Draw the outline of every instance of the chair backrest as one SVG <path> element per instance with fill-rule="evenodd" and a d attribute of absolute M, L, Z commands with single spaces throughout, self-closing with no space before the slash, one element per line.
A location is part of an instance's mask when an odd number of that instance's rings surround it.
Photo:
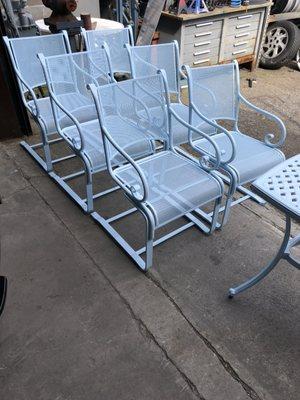
<path fill-rule="evenodd" d="M 71 125 L 67 117 L 69 114 L 80 123 L 84 122 L 97 118 L 96 111 L 90 90 L 88 89 L 88 85 L 93 83 L 97 86 L 105 85 L 111 82 L 112 74 L 109 65 L 107 54 L 103 48 L 93 52 L 83 52 L 47 57 L 40 55 L 41 60 L 52 100 L 54 115 L 58 131 L 60 132 L 67 125 Z"/>
<path fill-rule="evenodd" d="M 223 119 L 236 120 L 238 113 L 239 101 L 238 97 L 239 91 L 239 69 L 237 63 L 234 62 L 229 64 L 206 67 L 190 68 L 186 66 L 183 67 L 188 77 L 188 85 L 190 102 L 194 104 L 199 111 L 206 117 L 213 120 L 219 120 Z"/>
<path fill-rule="evenodd" d="M 130 129 L 126 129 L 126 124 L 135 128 L 144 139 L 146 137 L 152 140 L 168 140 L 168 124 L 167 101 L 167 87 L 163 79 L 162 74 L 158 74 L 145 78 L 133 79 L 107 85 L 98 89 L 97 93 L 98 105 L 99 105 L 98 112 L 99 117 L 102 128 L 118 143 L 118 139 L 127 134 Z"/>
<path fill-rule="evenodd" d="M 28 91 L 28 88 L 32 89 L 46 84 L 41 64 L 37 56 L 38 53 L 42 53 L 46 56 L 56 55 L 69 53 L 71 51 L 68 39 L 62 32 L 58 34 L 31 37 L 13 38 L 9 38 L 5 37 L 4 40 L 8 49 L 14 68 L 20 76 L 26 83 L 26 85 L 18 78 L 20 87 L 23 94 Z"/>
<path fill-rule="evenodd" d="M 116 29 L 90 30 L 88 31 L 82 29 L 82 34 L 85 39 L 86 48 L 91 51 L 99 49 L 106 43 L 109 49 L 110 55 L 110 59 L 112 67 L 113 72 L 121 72 L 130 73 L 130 66 L 128 54 L 126 50 L 125 45 L 133 46 L 133 36 L 131 27 L 124 27 L 126 28 Z"/>
<path fill-rule="evenodd" d="M 127 47 L 129 53 L 133 78 L 137 78 L 155 74 L 159 70 L 164 70 L 167 78 L 170 93 L 179 94 L 180 89 L 179 84 L 180 73 L 179 60 L 178 46 L 176 41 L 164 44 L 162 44 L 141 46 Z"/>

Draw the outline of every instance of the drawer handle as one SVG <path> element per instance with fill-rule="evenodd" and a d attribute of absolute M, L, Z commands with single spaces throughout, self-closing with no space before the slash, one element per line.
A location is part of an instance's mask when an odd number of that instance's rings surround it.
<path fill-rule="evenodd" d="M 209 57 L 208 59 L 201 60 L 199 61 L 193 62 L 194 65 L 202 64 L 210 61 Z"/>
<path fill-rule="evenodd" d="M 234 47 L 237 47 L 248 44 L 249 42 L 250 41 L 246 41 L 242 42 L 238 42 L 234 44 Z"/>
<path fill-rule="evenodd" d="M 204 50 L 206 51 L 202 51 L 193 53 L 194 56 L 197 56 L 210 53 L 212 51 L 210 50 Z"/>
<path fill-rule="evenodd" d="M 205 32 L 203 33 L 195 34 L 196 39 L 198 37 L 207 36 L 212 34 L 212 32 Z"/>
<path fill-rule="evenodd" d="M 244 53 L 248 50 L 245 49 L 243 50 L 241 50 L 233 52 L 232 55 L 235 55 Z"/>
<path fill-rule="evenodd" d="M 237 25 L 236 28 L 237 29 L 242 29 L 247 28 L 251 26 L 251 24 L 245 24 L 241 25 Z"/>
<path fill-rule="evenodd" d="M 247 36 L 251 33 L 249 32 L 244 32 L 246 33 L 237 34 L 236 33 L 235 38 L 239 38 Z"/>
<path fill-rule="evenodd" d="M 205 22 L 207 23 L 202 23 L 194 25 L 197 27 L 195 28 L 197 28 L 205 26 L 210 26 L 214 23 L 212 22 Z"/>
<path fill-rule="evenodd" d="M 194 47 L 198 47 L 207 45 L 211 44 L 211 41 L 206 41 L 208 42 L 204 42 L 196 43 L 195 42 Z"/>
<path fill-rule="evenodd" d="M 248 15 L 238 16 L 237 19 L 244 19 L 251 18 L 254 16 L 250 14 L 246 14 Z"/>

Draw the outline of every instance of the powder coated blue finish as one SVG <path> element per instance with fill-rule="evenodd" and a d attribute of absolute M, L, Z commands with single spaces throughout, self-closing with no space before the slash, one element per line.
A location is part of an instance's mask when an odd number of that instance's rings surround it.
<path fill-rule="evenodd" d="M 37 53 L 43 53 L 47 56 L 61 54 L 66 54 L 71 52 L 68 36 L 64 33 L 60 33 L 54 35 L 14 38 L 3 37 L 5 43 L 12 62 L 13 67 L 16 74 L 23 102 L 26 108 L 40 128 L 41 142 L 31 147 L 26 141 L 20 143 L 48 173 L 53 170 L 53 165 L 57 160 L 52 159 L 49 145 L 53 143 L 52 135 L 56 133 L 55 124 L 53 116 L 49 97 L 38 98 L 36 94 L 36 89 L 46 84 L 42 67 L 37 57 Z M 45 160 L 43 160 L 36 151 L 39 148 L 43 148 Z"/>
<path fill-rule="evenodd" d="M 113 73 L 130 73 L 130 68 L 128 55 L 126 50 L 125 45 L 133 46 L 134 43 L 132 30 L 130 26 L 119 29 L 88 30 L 82 29 L 81 32 L 83 37 L 84 37 L 87 50 L 94 51 L 102 48 L 105 43 L 109 50 L 110 54 L 111 66 Z"/>
<path fill-rule="evenodd" d="M 230 209 L 233 200 L 233 196 L 239 186 L 252 182 L 271 168 L 285 160 L 284 154 L 279 149 L 284 143 L 286 136 L 286 130 L 282 121 L 276 116 L 255 106 L 245 99 L 240 92 L 240 85 L 239 68 L 236 61 L 230 64 L 209 67 L 191 68 L 183 65 L 183 72 L 187 75 L 189 92 L 190 122 L 193 126 L 193 119 L 195 115 L 202 118 L 205 122 L 222 131 L 213 135 L 214 140 L 218 145 L 222 154 L 220 168 L 229 178 L 229 186 L 223 218 L 223 225 L 228 221 Z M 253 138 L 239 130 L 239 108 L 241 103 L 272 121 L 279 127 L 279 136 L 276 142 L 273 134 L 267 133 L 262 141 Z M 195 139 L 192 144 L 201 152 L 212 159 L 211 145 L 206 139 Z M 219 126 L 218 121 L 227 120 L 233 122 L 233 130 L 229 131 Z"/>
<path fill-rule="evenodd" d="M 222 183 L 211 171 L 219 166 L 220 158 L 219 150 L 212 139 L 207 136 L 215 151 L 215 161 L 208 171 L 202 168 L 200 163 L 181 154 L 175 149 L 172 128 L 168 121 L 171 115 L 181 123 L 186 123 L 173 113 L 169 101 L 169 92 L 164 72 L 154 75 L 111 84 L 98 88 L 95 84 L 91 87 L 99 118 L 108 170 L 111 176 L 123 191 L 126 196 L 143 216 L 146 224 L 146 243 L 144 247 L 135 251 L 101 215 L 93 213 L 95 220 L 102 225 L 134 260 L 142 270 L 146 271 L 152 266 L 154 246 L 193 226 L 203 229 L 208 233 L 212 233 L 216 226 L 223 189 Z M 137 126 L 141 136 L 164 142 L 164 149 L 151 155 L 134 160 L 120 141 L 120 132 L 124 135 L 126 131 L 119 127 L 117 117 L 131 125 Z M 155 241 L 154 234 L 157 229 L 183 216 L 188 219 L 189 223 Z M 192 213 L 198 211 L 199 207 L 210 202 L 214 202 L 214 211 L 209 228 L 203 226 L 201 219 Z M 114 161 L 116 152 L 128 162 L 122 166 L 115 166 Z M 201 132 L 186 124 L 189 131 L 195 131 L 201 136 Z M 160 110 L 159 118 L 156 117 L 156 109 Z M 145 261 L 140 257 L 145 252 Z"/>

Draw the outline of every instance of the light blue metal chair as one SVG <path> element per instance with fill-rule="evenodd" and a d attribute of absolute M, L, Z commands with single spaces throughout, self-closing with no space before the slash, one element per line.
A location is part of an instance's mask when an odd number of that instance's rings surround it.
<path fill-rule="evenodd" d="M 59 134 L 65 141 L 74 154 L 82 161 L 84 169 L 63 177 L 58 176 L 54 171 L 51 176 L 86 212 L 91 213 L 94 208 L 94 200 L 117 189 L 116 187 L 107 190 L 96 194 L 93 189 L 93 177 L 96 173 L 106 170 L 106 164 L 101 134 L 95 105 L 90 92 L 87 88 L 90 83 L 102 88 L 112 80 L 112 73 L 105 49 L 99 49 L 93 52 L 83 52 L 57 56 L 45 57 L 39 53 L 39 58 L 44 71 L 49 91 L 56 127 Z M 110 121 L 125 131 L 122 137 L 122 143 L 133 158 L 150 154 L 154 152 L 153 141 L 145 136 L 141 136 L 134 125 L 128 124 L 126 120 L 118 119 Z M 81 198 L 70 186 L 68 182 L 84 174 L 86 178 L 86 198 Z M 116 155 L 114 162 L 118 165 L 125 161 Z"/>
<path fill-rule="evenodd" d="M 173 109 L 179 117 L 189 123 L 189 107 L 181 102 L 181 94 L 180 81 L 182 74 L 179 63 L 179 56 L 178 45 L 176 41 L 168 43 L 164 44 L 140 46 L 126 46 L 130 59 L 131 72 L 133 77 L 136 78 L 148 76 L 156 73 L 160 70 L 164 70 L 168 84 L 172 111 Z M 175 119 L 172 118 L 174 141 L 175 146 L 188 142 L 188 132 L 186 128 Z M 205 132 L 211 134 L 215 132 L 214 128 L 207 124 L 199 117 L 195 117 L 193 121 L 193 125 Z M 156 111 L 159 115 L 159 110 Z"/>
<path fill-rule="evenodd" d="M 223 224 L 227 222 L 231 205 L 233 201 L 233 196 L 238 187 L 251 182 L 270 169 L 284 160 L 285 156 L 278 148 L 283 145 L 286 137 L 286 130 L 282 121 L 276 116 L 255 106 L 245 99 L 240 92 L 239 68 L 237 62 L 230 63 L 232 64 L 208 67 L 192 68 L 183 66 L 183 72 L 187 75 L 189 92 L 190 124 L 194 125 L 194 119 L 202 118 L 205 122 L 220 130 L 220 125 L 216 122 L 226 120 L 232 121 L 234 125 L 233 130 L 229 132 L 223 129 L 213 136 L 214 140 L 222 150 L 222 157 L 219 170 L 224 174 L 223 177 L 229 185 L 226 204 L 223 217 Z M 278 140 L 274 141 L 274 134 L 267 133 L 262 141 L 253 138 L 239 131 L 239 108 L 241 103 L 277 124 L 280 132 Z M 193 140 L 193 144 L 202 154 L 214 153 L 210 143 L 204 138 Z M 262 202 L 255 194 L 244 188 L 246 195 L 238 200 L 238 203 L 250 197 Z M 232 153 L 232 138 L 235 144 L 235 154 Z"/>
<path fill-rule="evenodd" d="M 125 45 L 133 46 L 134 42 L 132 30 L 130 26 L 119 29 L 88 30 L 82 29 L 81 32 L 83 39 L 84 37 L 85 46 L 88 51 L 93 51 L 102 48 L 104 43 L 106 43 L 109 49 L 110 53 L 110 57 L 111 65 L 113 73 L 131 73 L 130 66 L 128 56 Z"/>
<path fill-rule="evenodd" d="M 54 164 L 63 161 L 60 159 L 52 159 L 50 149 L 50 145 L 56 143 L 62 139 L 54 138 L 56 130 L 49 97 L 38 97 L 37 93 L 37 89 L 45 85 L 45 79 L 41 65 L 37 57 L 37 53 L 43 53 L 47 56 L 71 53 L 68 35 L 62 34 L 16 38 L 3 37 L 5 43 L 12 62 L 13 67 L 16 74 L 23 102 L 27 110 L 40 129 L 41 143 L 31 145 L 26 141 L 22 141 L 21 144 L 38 163 L 47 171 L 52 171 Z M 44 160 L 36 151 L 42 147 L 44 154 Z"/>
<path fill-rule="evenodd" d="M 220 151 L 209 136 L 202 134 L 212 145 L 215 151 L 213 159 L 209 165 L 204 163 L 194 161 L 179 153 L 174 146 L 172 129 L 169 125 L 169 112 L 173 116 L 168 97 L 169 93 L 166 81 L 163 77 L 163 72 L 156 75 L 114 83 L 99 88 L 94 85 L 90 85 L 98 112 L 108 170 L 111 176 L 134 206 L 144 217 L 146 225 L 146 244 L 136 251 L 117 231 L 112 225 L 115 219 L 106 219 L 96 212 L 92 214 L 93 218 L 105 229 L 142 270 L 146 271 L 152 266 L 153 247 L 193 226 L 210 233 L 214 230 L 217 223 L 218 212 L 223 191 L 222 181 L 211 172 L 220 165 Z M 117 125 L 118 120 L 126 122 L 130 125 L 135 127 L 140 136 L 149 135 L 155 140 L 160 140 L 168 135 L 164 150 L 151 155 L 134 160 L 127 148 L 123 144 L 123 138 L 126 133 L 123 125 Z M 179 228 L 154 241 L 154 233 L 160 228 L 181 217 L 187 218 L 187 223 Z M 210 202 L 214 202 L 214 211 L 211 226 L 205 227 L 198 213 L 199 207 Z M 179 122 L 185 124 L 191 135 L 191 131 L 201 136 L 200 131 L 190 126 L 178 117 Z M 116 165 L 114 161 L 117 156 L 127 161 L 123 166 Z M 157 119 L 154 103 L 160 108 L 160 115 Z M 145 260 L 140 256 L 145 253 Z"/>

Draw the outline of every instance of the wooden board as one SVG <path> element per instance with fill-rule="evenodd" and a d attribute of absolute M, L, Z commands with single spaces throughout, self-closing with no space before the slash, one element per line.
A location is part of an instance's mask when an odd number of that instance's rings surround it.
<path fill-rule="evenodd" d="M 144 17 L 140 31 L 137 41 L 136 45 L 147 45 L 151 44 L 152 38 L 155 31 L 157 27 L 163 8 L 164 8 L 165 0 L 149 0 Z"/>
<path fill-rule="evenodd" d="M 272 22 L 286 20 L 300 19 L 300 12 L 291 12 L 287 13 L 275 14 L 269 16 L 268 22 Z"/>

